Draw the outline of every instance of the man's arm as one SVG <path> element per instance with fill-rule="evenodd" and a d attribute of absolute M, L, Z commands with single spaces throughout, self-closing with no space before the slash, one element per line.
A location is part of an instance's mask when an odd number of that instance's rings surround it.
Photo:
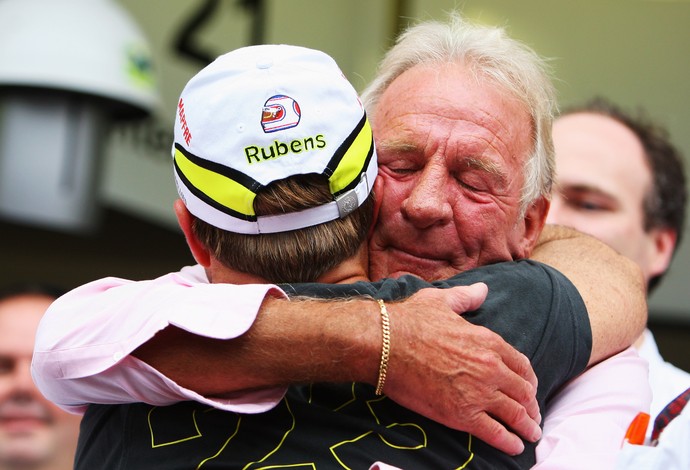
<path fill-rule="evenodd" d="M 642 274 L 637 264 L 616 252 L 608 246 L 592 237 L 566 227 L 546 225 L 531 258 L 549 265 L 559 270 L 574 284 L 582 296 L 588 311 L 592 329 L 593 347 L 589 365 L 594 364 L 632 345 L 645 328 L 647 317 L 646 291 Z"/>
<path fill-rule="evenodd" d="M 252 297 L 241 293 L 249 286 L 208 285 L 202 272 L 190 283 L 177 273 L 149 283 L 115 282 L 110 289 L 107 279 L 63 298 L 50 310 L 37 343 L 39 360 L 34 370 L 38 383 L 50 388 L 48 396 L 64 406 L 79 411 L 86 402 L 117 403 L 140 401 L 161 404 L 190 399 L 206 400 L 198 392 L 204 388 L 220 396 L 209 401 L 220 407 L 229 402 L 229 409 L 257 412 L 279 399 L 280 393 L 262 397 L 258 406 L 247 390 L 305 380 L 357 380 L 374 383 L 380 352 L 380 324 L 375 305 L 358 306 L 350 302 L 351 316 L 340 315 L 344 329 L 322 328 L 323 312 L 314 304 L 309 308 L 286 301 L 303 318 L 262 311 L 259 324 L 252 326 L 257 309 L 244 314 L 239 303 Z M 527 438 L 535 437 L 534 426 L 525 416 L 535 416 L 534 376 L 525 357 L 511 349 L 496 335 L 468 324 L 454 315 L 462 309 L 437 312 L 425 305 L 400 303 L 392 308 L 395 336 L 400 345 L 393 349 L 386 393 L 400 403 L 420 413 L 454 427 L 470 431 L 495 446 L 516 453 L 522 444 L 490 415 Z M 207 371 L 222 370 L 233 356 L 213 345 L 203 368 L 193 359 L 198 352 L 186 354 L 189 361 L 168 361 L 168 365 L 155 363 L 185 354 L 182 345 L 192 346 L 197 338 L 181 343 L 176 339 L 197 324 L 210 328 L 212 338 L 216 330 L 240 316 L 246 320 L 239 334 L 220 339 L 240 337 L 248 328 L 255 334 L 241 338 L 242 352 L 260 355 L 243 363 L 249 366 L 245 374 L 212 375 Z M 579 247 L 568 262 L 559 261 L 568 246 L 563 240 L 575 235 L 565 230 L 566 237 L 545 237 L 536 257 L 564 271 L 580 288 L 599 289 L 606 284 L 578 272 L 592 265 L 592 249 Z M 118 332 L 124 320 L 139 322 L 132 330 L 137 333 L 118 342 L 107 341 L 99 343 L 93 331 Z M 595 352 L 592 361 L 601 356 L 601 323 L 595 320 Z M 340 347 L 328 347 L 316 354 L 308 341 L 323 345 L 347 345 Z M 600 311 L 589 297 L 585 295 L 591 311 Z M 136 354 L 145 362 L 139 361 L 129 353 L 146 343 Z M 612 349 L 630 342 L 617 338 Z M 249 398 L 237 400 L 238 391 L 245 391 Z M 210 383 L 199 382 L 200 369 Z M 625 296 L 618 292 L 623 299 L 613 307 L 625 305 Z M 116 378 L 128 387 L 113 386 Z M 165 340 L 167 335 L 176 340 L 166 346 Z M 339 333 L 346 332 L 345 340 L 337 340 Z M 617 327 L 611 330 L 611 335 L 624 331 Z M 168 368 L 168 377 L 156 370 Z M 157 330 L 163 333 L 148 343 Z M 604 302 L 613 299 L 603 291 Z M 177 383 L 189 384 L 193 389 L 186 389 Z M 260 304 L 264 295 L 253 296 Z M 263 303 L 269 310 L 274 300 Z M 136 387 L 139 382 L 146 382 L 147 387 Z M 230 340 L 223 347 L 235 347 Z M 364 346 L 354 343 L 365 338 Z M 287 332 L 298 326 L 297 334 Z M 368 315 L 356 315 L 368 310 Z"/>
<path fill-rule="evenodd" d="M 219 408 L 239 412 L 261 412 L 275 405 L 283 396 L 285 387 L 277 387 L 271 392 L 265 389 L 258 393 L 214 399 L 207 399 L 191 389 L 187 389 L 131 355 L 132 351 L 152 338 L 159 331 L 175 326 L 204 337 L 230 340 L 244 334 L 252 325 L 265 296 L 285 296 L 277 287 L 269 285 L 249 285 L 239 286 L 227 284 L 212 285 L 208 283 L 203 268 L 196 266 L 152 280 L 135 282 L 116 278 L 107 278 L 89 283 L 67 293 L 52 304 L 43 317 L 37 332 L 32 367 L 34 380 L 41 391 L 49 399 L 69 412 L 83 413 L 89 403 L 109 404 L 139 402 L 162 405 L 188 400 L 200 401 Z"/>
<path fill-rule="evenodd" d="M 486 295 L 486 285 L 443 290 L 427 289 L 405 301 L 387 304 L 391 319 L 391 357 L 384 393 L 401 405 L 455 429 L 465 430 L 509 453 L 520 453 L 523 447 L 521 440 L 500 422 L 505 422 L 521 436 L 533 441 L 540 437 L 538 405 L 534 399 L 536 380 L 527 359 L 512 348 L 493 332 L 468 323 L 456 313 L 477 309 Z M 175 329 L 166 329 L 133 353 L 165 374 L 207 396 L 224 394 L 228 390 L 247 391 L 271 385 L 310 382 L 361 382 L 376 385 L 381 351 L 381 329 L 378 304 L 369 300 L 332 301 L 300 300 L 289 302 L 267 298 L 252 328 L 244 335 L 232 341 L 212 341 Z M 214 364 L 201 373 L 198 364 Z"/>
<path fill-rule="evenodd" d="M 161 405 L 186 400 L 197 400 L 224 409 L 242 412 L 259 412 L 274 405 L 282 396 L 281 384 L 309 381 L 358 381 L 376 383 L 381 350 L 381 327 L 378 305 L 370 300 L 351 301 L 343 304 L 280 301 L 264 294 L 277 289 L 255 286 L 209 285 L 200 266 L 154 280 L 136 283 L 112 278 L 97 281 L 72 291 L 52 305 L 39 328 L 33 367 L 35 380 L 46 396 L 70 411 L 83 412 L 87 403 L 124 403 L 140 401 Z M 490 331 L 470 324 L 456 314 L 474 307 L 485 291 L 466 294 L 460 288 L 454 298 L 447 301 L 448 290 L 402 303 L 391 303 L 392 350 L 385 394 L 423 415 L 456 428 L 466 430 L 508 453 L 518 453 L 523 442 L 507 428 L 528 439 L 536 440 L 540 431 L 532 417 L 539 416 L 535 396 L 536 380 L 527 359 Z"/>

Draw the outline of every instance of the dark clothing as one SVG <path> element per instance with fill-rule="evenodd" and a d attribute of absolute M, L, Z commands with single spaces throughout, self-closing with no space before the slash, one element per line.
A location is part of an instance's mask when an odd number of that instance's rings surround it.
<path fill-rule="evenodd" d="M 75 469 L 209 468 L 238 469 L 280 468 L 329 469 L 337 468 L 366 469 L 377 460 L 406 469 L 505 468 L 529 468 L 535 463 L 534 444 L 526 443 L 526 452 L 512 458 L 463 432 L 452 430 L 403 408 L 384 396 L 376 396 L 372 385 L 350 384 L 316 384 L 290 387 L 286 397 L 272 411 L 254 415 L 225 412 L 194 402 L 186 402 L 166 407 L 157 407 L 141 404 L 111 406 L 91 405 L 83 418 Z M 592 336 L 585 306 L 574 286 L 556 270 L 535 262 L 501 263 L 462 273 L 447 281 L 432 283 L 438 288 L 484 281 L 489 287 L 489 295 L 480 309 L 463 316 L 470 321 L 497 332 L 530 359 L 539 381 L 538 400 L 544 416 L 546 404 L 559 386 L 585 369 L 591 352 Z M 410 275 L 399 279 L 379 282 L 336 285 L 305 284 L 283 286 L 288 294 L 330 297 L 369 295 L 386 300 L 402 299 L 431 284 Z"/>

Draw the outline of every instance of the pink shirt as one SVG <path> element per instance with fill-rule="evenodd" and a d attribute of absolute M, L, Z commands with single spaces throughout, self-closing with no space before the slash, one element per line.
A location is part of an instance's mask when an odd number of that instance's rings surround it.
<path fill-rule="evenodd" d="M 263 412 L 273 407 L 284 396 L 285 388 L 279 388 L 222 397 L 205 397 L 179 385 L 130 354 L 134 350 L 167 326 L 172 325 L 201 336 L 219 339 L 235 338 L 246 332 L 252 325 L 265 295 L 286 296 L 274 285 L 251 285 L 209 284 L 203 268 L 195 265 L 150 281 L 135 282 L 114 278 L 107 278 L 81 286 L 56 301 L 46 313 L 39 326 L 37 334 L 32 365 L 32 375 L 37 386 L 46 397 L 67 411 L 83 414 L 89 403 L 111 404 L 141 402 L 162 406 L 186 400 L 195 400 L 224 410 L 248 413 Z"/>
<path fill-rule="evenodd" d="M 273 408 L 285 394 L 285 388 L 279 388 L 219 397 L 205 397 L 185 388 L 129 354 L 169 324 L 199 335 L 219 339 L 234 338 L 246 332 L 252 324 L 266 295 L 286 296 L 274 285 L 251 285 L 209 284 L 204 271 L 199 265 L 149 281 L 134 282 L 115 278 L 107 278 L 87 284 L 70 292 L 55 302 L 46 313 L 39 327 L 32 366 L 34 381 L 45 396 L 67 411 L 82 414 L 90 402 L 110 404 L 141 402 L 162 406 L 181 401 L 194 400 L 224 410 L 247 413 L 257 413 Z M 612 468 L 628 425 L 639 411 L 648 410 L 651 397 L 648 384 L 647 365 L 633 349 L 629 349 L 589 369 L 567 385 L 551 404 L 545 417 L 543 439 L 537 447 L 537 469 Z"/>
<path fill-rule="evenodd" d="M 570 381 L 547 406 L 542 438 L 536 449 L 537 464 L 534 469 L 613 469 L 628 427 L 639 411 L 648 412 L 651 399 L 646 360 L 641 359 L 634 348 L 629 348 L 624 351 L 591 367 L 578 377 Z"/>

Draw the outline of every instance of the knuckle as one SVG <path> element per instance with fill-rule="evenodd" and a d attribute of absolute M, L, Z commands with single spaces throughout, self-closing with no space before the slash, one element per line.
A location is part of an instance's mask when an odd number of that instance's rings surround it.
<path fill-rule="evenodd" d="M 507 418 L 508 422 L 513 423 L 513 427 L 517 427 L 529 419 L 528 415 L 524 407 L 515 405 L 517 406 L 510 406 L 507 414 Z"/>

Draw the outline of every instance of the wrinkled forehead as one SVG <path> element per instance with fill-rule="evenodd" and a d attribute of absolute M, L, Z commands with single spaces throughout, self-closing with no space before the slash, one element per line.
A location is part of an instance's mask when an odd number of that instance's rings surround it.
<path fill-rule="evenodd" d="M 533 151 L 532 122 L 527 107 L 504 90 L 487 83 L 479 82 L 474 75 L 458 64 L 446 64 L 440 68 L 427 65 L 418 65 L 408 70 L 395 79 L 381 96 L 372 125 L 377 146 L 380 151 L 395 148 L 420 151 L 420 146 L 435 152 L 437 146 L 445 146 L 444 150 L 451 152 L 475 152 L 477 158 L 485 152 L 495 158 L 499 157 L 513 164 L 522 165 Z"/>

